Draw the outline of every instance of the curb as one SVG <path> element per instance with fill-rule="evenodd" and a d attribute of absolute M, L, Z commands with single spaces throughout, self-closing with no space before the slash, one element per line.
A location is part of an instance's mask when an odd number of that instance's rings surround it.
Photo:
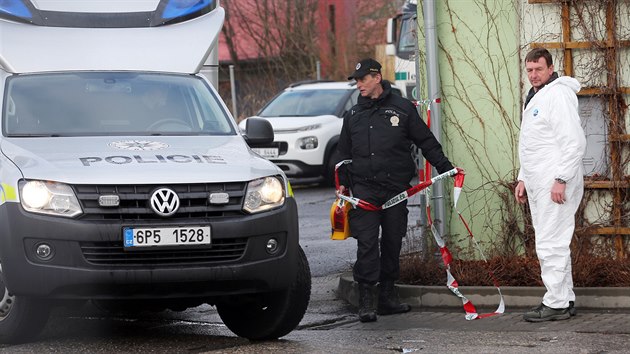
<path fill-rule="evenodd" d="M 434 308 L 461 308 L 462 300 L 456 296 L 445 286 L 418 286 L 397 284 L 396 286 L 401 302 L 405 302 L 413 307 Z M 588 287 L 586 288 L 573 288 L 576 295 L 576 307 L 587 309 L 630 309 L 630 287 Z M 506 308 L 529 308 L 538 306 L 545 292 L 545 287 L 506 287 L 501 288 Z M 460 290 L 477 308 L 496 308 L 500 300 L 497 289 L 493 287 L 481 286 L 460 286 Z M 350 271 L 340 276 L 337 291 L 337 296 L 354 306 L 358 308 L 358 287 Z"/>

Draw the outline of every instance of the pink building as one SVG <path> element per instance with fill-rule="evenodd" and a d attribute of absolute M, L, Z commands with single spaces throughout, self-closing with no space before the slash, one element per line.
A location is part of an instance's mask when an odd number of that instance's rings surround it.
<path fill-rule="evenodd" d="M 312 38 L 304 39 L 316 46 L 315 52 L 319 53 L 318 58 L 321 64 L 321 73 L 323 78 L 342 79 L 351 71 L 356 61 L 361 57 L 374 55 L 374 46 L 385 42 L 386 21 L 398 8 L 395 1 L 381 0 L 305 0 L 306 6 L 310 6 L 309 11 L 314 11 L 313 16 L 306 19 L 314 18 L 316 27 Z M 279 4 L 290 4 L 295 7 L 298 2 L 288 2 L 284 0 L 276 0 L 278 12 L 269 14 L 269 8 L 261 8 L 261 2 L 246 0 L 223 0 L 222 5 L 226 10 L 226 24 L 219 40 L 219 60 L 222 65 L 237 62 L 249 62 L 277 55 L 282 41 L 266 41 L 262 44 L 259 39 L 251 35 L 270 30 L 278 32 L 273 35 L 279 37 L 284 35 L 279 28 L 291 28 L 290 24 L 281 23 L 287 19 L 286 13 L 297 9 L 288 7 L 284 8 Z M 274 22 L 271 25 L 264 23 L 268 21 Z M 231 37 L 232 45 L 227 45 Z"/>
<path fill-rule="evenodd" d="M 221 4 L 226 12 L 226 20 L 219 39 L 219 92 L 226 101 L 231 101 L 228 65 L 235 65 L 236 89 L 240 116 L 254 113 L 272 96 L 292 82 L 316 78 L 316 61 L 320 62 L 320 74 L 322 79 L 345 80 L 359 59 L 375 55 L 375 44 L 385 44 L 386 19 L 396 13 L 398 0 L 271 0 L 265 1 L 243 0 L 222 0 Z"/>

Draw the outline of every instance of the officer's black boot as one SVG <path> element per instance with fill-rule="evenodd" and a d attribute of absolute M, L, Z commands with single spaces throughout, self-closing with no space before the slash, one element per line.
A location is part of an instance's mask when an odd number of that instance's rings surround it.
<path fill-rule="evenodd" d="M 388 315 L 408 312 L 412 309 L 408 304 L 400 302 L 394 288 L 394 281 L 385 281 L 381 282 L 380 286 L 378 306 L 378 315 Z"/>
<path fill-rule="evenodd" d="M 374 297 L 372 287 L 370 284 L 359 283 L 359 310 L 358 314 L 361 322 L 372 322 L 377 320 L 376 313 L 374 309 Z"/>

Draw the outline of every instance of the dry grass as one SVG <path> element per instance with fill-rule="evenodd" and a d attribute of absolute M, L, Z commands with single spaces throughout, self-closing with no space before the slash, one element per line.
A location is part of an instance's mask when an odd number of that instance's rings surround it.
<path fill-rule="evenodd" d="M 543 286 L 540 276 L 539 259 L 530 257 L 495 257 L 485 262 L 477 260 L 453 260 L 451 267 L 451 272 L 461 286 L 492 286 L 493 282 L 489 271 L 493 272 L 500 286 Z M 630 259 L 618 260 L 591 257 L 587 259 L 582 257 L 579 263 L 573 263 L 573 271 L 574 287 L 630 287 Z M 401 272 L 400 283 L 415 285 L 445 285 L 446 276 L 442 260 L 435 257 L 428 257 L 426 261 L 415 255 L 401 256 Z"/>

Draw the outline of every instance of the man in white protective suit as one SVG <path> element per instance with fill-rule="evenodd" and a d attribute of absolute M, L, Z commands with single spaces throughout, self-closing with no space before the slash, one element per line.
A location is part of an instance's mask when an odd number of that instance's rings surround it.
<path fill-rule="evenodd" d="M 566 76 L 558 77 L 554 70 L 551 54 L 546 49 L 536 48 L 529 52 L 525 58 L 527 75 L 532 87 L 525 101 L 519 140 L 519 157 L 521 166 L 515 191 L 516 200 L 520 203 L 529 202 L 535 234 L 536 252 L 540 263 L 542 280 L 547 290 L 540 305 L 523 315 L 524 320 L 532 322 L 569 319 L 575 312 L 570 247 L 575 225 L 575 215 L 583 195 L 583 171 L 582 158 L 585 151 L 586 141 L 578 112 L 577 92 L 581 85 L 576 79 Z"/>

